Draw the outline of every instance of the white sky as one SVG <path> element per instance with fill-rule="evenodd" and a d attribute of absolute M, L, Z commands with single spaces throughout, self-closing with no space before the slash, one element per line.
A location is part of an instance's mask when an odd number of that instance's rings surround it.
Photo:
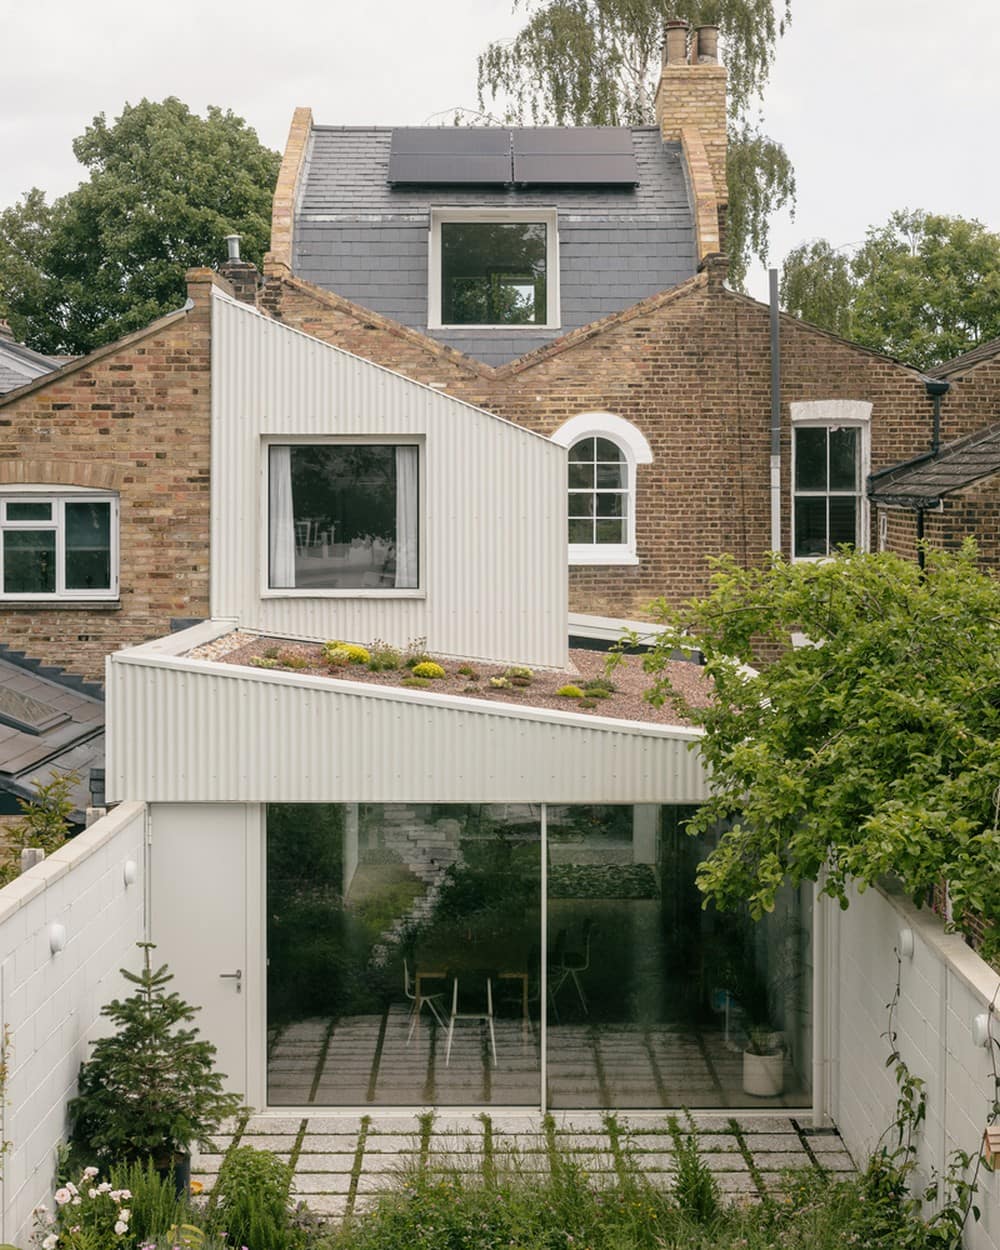
<path fill-rule="evenodd" d="M 523 22 L 523 10 L 511 13 L 511 0 L 266 0 L 173 0 L 168 6 L 133 0 L 35 0 L 0 0 L 0 207 L 36 184 L 52 198 L 76 186 L 82 175 L 69 145 L 99 111 L 115 118 L 124 102 L 175 94 L 200 113 L 211 102 L 243 115 L 268 145 L 282 150 L 294 106 L 308 104 L 321 124 L 421 124 L 456 106 L 475 106 L 475 57 L 491 38 L 511 36 Z M 918 208 L 973 217 L 1000 231 L 1000 164 L 995 136 L 1000 107 L 1000 4 L 995 0 L 954 0 L 947 6 L 925 0 L 793 0 L 793 26 L 781 43 L 764 110 L 767 132 L 785 143 L 798 173 L 798 208 L 794 223 L 782 216 L 773 223 L 772 265 L 800 241 L 823 236 L 836 246 L 859 241 L 868 225 L 884 222 L 893 208 Z M 762 270 L 751 276 L 752 293 L 766 299 L 766 277 Z"/>

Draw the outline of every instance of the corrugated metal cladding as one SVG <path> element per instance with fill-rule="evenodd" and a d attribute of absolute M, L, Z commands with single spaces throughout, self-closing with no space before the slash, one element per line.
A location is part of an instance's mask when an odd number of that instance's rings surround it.
<path fill-rule="evenodd" d="M 108 694 L 111 735 L 108 754 L 108 796 L 114 800 L 140 796 L 151 802 L 199 801 L 604 802 L 699 803 L 708 795 L 699 755 L 689 748 L 692 732 L 563 714 L 531 715 L 521 708 L 473 707 L 416 692 L 346 689 L 347 684 L 187 662 L 141 658 L 124 651 L 110 657 Z"/>
<path fill-rule="evenodd" d="M 218 294 L 213 303 L 212 616 L 236 618 L 244 627 L 282 636 L 371 642 L 376 637 L 401 646 L 423 636 L 430 650 L 447 655 L 555 667 L 566 663 L 567 567 L 564 510 L 566 483 L 565 452 L 539 436 L 268 319 Z M 266 575 L 265 438 L 317 439 L 361 437 L 417 439 L 421 447 L 420 577 L 422 597 L 262 596 Z"/>

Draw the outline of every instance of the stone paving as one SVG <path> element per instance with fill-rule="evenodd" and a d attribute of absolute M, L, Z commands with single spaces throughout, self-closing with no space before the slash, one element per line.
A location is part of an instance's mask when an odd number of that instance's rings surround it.
<path fill-rule="evenodd" d="M 216 1138 L 217 1152 L 195 1156 L 191 1174 L 209 1189 L 228 1150 L 242 1144 L 269 1149 L 294 1167 L 294 1195 L 322 1218 L 337 1219 L 371 1209 L 380 1194 L 414 1169 L 481 1172 L 485 1165 L 529 1175 L 549 1171 L 554 1154 L 568 1154 L 588 1172 L 594 1185 L 613 1185 L 622 1166 L 636 1166 L 657 1188 L 672 1186 L 676 1143 L 665 1113 L 558 1113 L 544 1118 L 536 1114 L 411 1114 L 297 1116 L 255 1115 L 233 1126 L 233 1134 Z M 782 1172 L 789 1167 L 821 1167 L 833 1172 L 851 1172 L 854 1165 L 835 1129 L 812 1129 L 793 1116 L 737 1114 L 731 1117 L 697 1114 L 678 1117 L 697 1134 L 699 1146 L 724 1195 L 735 1201 L 754 1201 L 779 1184 Z"/>

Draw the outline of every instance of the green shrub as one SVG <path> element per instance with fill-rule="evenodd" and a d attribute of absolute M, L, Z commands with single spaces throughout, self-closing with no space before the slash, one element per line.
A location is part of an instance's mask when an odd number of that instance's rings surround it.
<path fill-rule="evenodd" d="M 407 687 L 414 688 L 425 688 L 430 685 L 430 679 L 425 677 L 417 676 L 410 676 L 402 680 L 400 684 Z"/>
<path fill-rule="evenodd" d="M 607 697 L 616 692 L 617 688 L 612 680 L 605 676 L 600 676 L 589 679 L 585 684 L 584 688 L 587 693 L 593 697 Z"/>
<path fill-rule="evenodd" d="M 251 657 L 248 665 L 264 669 L 277 669 L 281 664 L 276 656 L 259 656 Z"/>
<path fill-rule="evenodd" d="M 436 680 L 446 677 L 446 670 L 439 664 L 432 661 L 424 661 L 413 666 L 412 673 L 414 677 Z"/>
<path fill-rule="evenodd" d="M 309 663 L 307 659 L 303 657 L 287 651 L 282 651 L 277 658 L 279 664 L 283 667 L 298 670 L 304 669 L 308 667 Z"/>
<path fill-rule="evenodd" d="M 417 638 L 411 640 L 407 645 L 404 667 L 411 669 L 423 662 L 432 661 L 433 657 L 426 650 L 426 638 Z"/>
<path fill-rule="evenodd" d="M 585 696 L 584 692 L 578 685 L 568 684 L 563 686 L 556 691 L 557 695 L 567 698 L 576 699 L 583 699 Z"/>
<path fill-rule="evenodd" d="M 530 685 L 533 679 L 533 672 L 529 667 L 515 666 L 507 668 L 504 674 L 514 686 L 525 686 Z"/>
<path fill-rule="evenodd" d="M 720 1189 L 714 1175 L 701 1155 L 695 1133 L 681 1134 L 676 1120 L 672 1118 L 670 1123 L 675 1142 L 675 1165 L 676 1171 L 673 1194 L 679 1210 L 697 1224 L 708 1225 L 720 1215 Z"/>
<path fill-rule="evenodd" d="M 479 675 L 471 664 L 464 664 L 458 667 L 457 672 L 458 674 L 466 677 L 471 681 L 478 680 Z"/>
<path fill-rule="evenodd" d="M 372 658 L 368 649 L 361 645 L 339 641 L 329 641 L 323 645 L 323 655 L 328 664 L 339 667 L 349 664 L 370 664 Z"/>
<path fill-rule="evenodd" d="M 508 689 L 512 686 L 510 680 L 504 676 L 492 676 L 489 680 L 490 687 L 494 689 Z"/>
<path fill-rule="evenodd" d="M 589 709 L 595 707 L 596 703 L 595 699 L 588 697 L 581 697 L 578 702 L 578 707 Z"/>
<path fill-rule="evenodd" d="M 379 639 L 375 639 L 369 648 L 369 659 L 367 663 L 369 670 L 374 672 L 398 670 L 402 664 L 402 658 L 398 649 Z"/>
<path fill-rule="evenodd" d="M 129 1202 L 131 1217 L 129 1224 L 129 1234 L 138 1245 L 156 1241 L 169 1233 L 171 1229 L 181 1226 L 190 1221 L 191 1215 L 186 1201 L 177 1195 L 173 1177 L 160 1175 L 151 1160 L 144 1163 L 136 1161 L 129 1165 L 122 1164 L 111 1166 L 109 1178 L 114 1191 L 128 1190 L 131 1195 Z"/>
<path fill-rule="evenodd" d="M 253 1250 L 285 1250 L 292 1242 L 288 1203 L 292 1177 L 291 1167 L 280 1160 L 272 1152 L 241 1145 L 226 1156 L 213 1192 L 214 1205 L 208 1222 L 210 1231 L 221 1236 L 224 1231 L 229 1245 L 236 1247 L 246 1246 Z"/>

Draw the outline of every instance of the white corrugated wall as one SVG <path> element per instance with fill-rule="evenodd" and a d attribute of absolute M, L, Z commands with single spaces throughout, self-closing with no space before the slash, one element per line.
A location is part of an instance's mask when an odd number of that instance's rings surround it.
<path fill-rule="evenodd" d="M 141 655 L 136 649 L 112 655 L 108 667 L 108 795 L 113 801 L 139 795 L 148 801 L 278 801 L 698 803 L 708 795 L 699 755 L 689 747 L 695 731 L 409 691 Z"/>
<path fill-rule="evenodd" d="M 560 668 L 566 660 L 567 568 L 565 525 L 565 451 L 542 437 L 264 317 L 216 292 L 213 304 L 212 616 L 237 618 L 245 627 L 285 636 L 369 642 L 377 637 L 400 645 L 423 636 L 431 650 L 450 655 Z M 262 596 L 266 554 L 263 468 L 265 439 L 352 437 L 419 439 L 421 447 L 420 597 L 372 596 Z"/>

